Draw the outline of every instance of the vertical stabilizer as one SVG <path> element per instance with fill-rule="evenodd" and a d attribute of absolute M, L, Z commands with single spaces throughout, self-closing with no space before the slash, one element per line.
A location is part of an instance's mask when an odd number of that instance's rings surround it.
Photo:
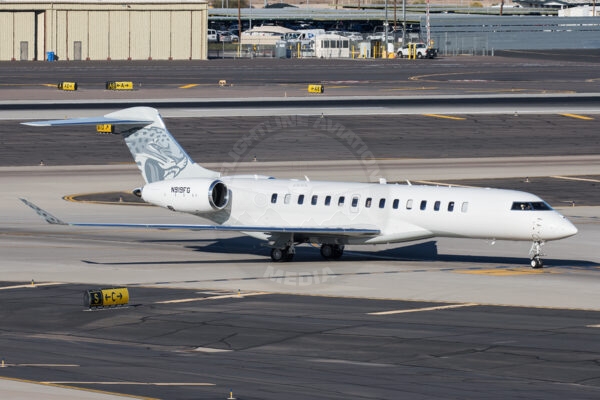
<path fill-rule="evenodd" d="M 135 127 L 122 131 L 121 133 L 138 167 L 147 183 L 178 178 L 212 178 L 220 176 L 218 172 L 206 169 L 195 163 L 169 132 L 157 110 L 149 107 L 134 107 L 105 115 L 105 118 L 119 120 L 139 120 L 154 121 L 150 124 L 140 127 Z"/>
<path fill-rule="evenodd" d="M 168 131 L 160 115 L 156 109 L 148 107 L 133 107 L 107 114 L 103 117 L 81 118 L 58 120 L 27 122 L 22 124 L 33 126 L 57 126 L 106 124 L 118 127 L 117 132 L 122 135 L 138 167 L 147 183 L 177 178 L 215 178 L 221 175 L 217 172 L 206 169 L 195 163 L 181 147 Z"/>

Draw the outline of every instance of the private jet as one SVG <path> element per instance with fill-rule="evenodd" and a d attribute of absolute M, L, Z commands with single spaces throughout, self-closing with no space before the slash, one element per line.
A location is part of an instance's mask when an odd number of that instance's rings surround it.
<path fill-rule="evenodd" d="M 122 135 L 146 183 L 133 192 L 148 203 L 177 212 L 190 214 L 210 220 L 214 224 L 165 224 L 81 223 L 65 222 L 25 199 L 20 199 L 50 223 L 75 226 L 134 227 L 165 229 L 237 231 L 265 241 L 271 249 L 271 259 L 276 262 L 292 260 L 298 245 L 307 243 L 318 246 L 324 259 L 340 259 L 346 245 L 361 245 L 399 243 L 438 237 L 523 241 L 531 241 L 530 267 L 541 268 L 543 264 L 541 249 L 545 242 L 569 237 L 577 233 L 577 229 L 571 222 L 536 195 L 520 191 L 483 188 L 445 187 L 405 184 L 312 181 L 308 179 L 281 179 L 260 175 L 226 175 L 204 168 L 192 160 L 168 131 L 158 111 L 149 107 L 132 107 L 99 117 L 30 122 L 23 124 L 34 126 L 94 125 L 110 128 L 110 132 Z"/>

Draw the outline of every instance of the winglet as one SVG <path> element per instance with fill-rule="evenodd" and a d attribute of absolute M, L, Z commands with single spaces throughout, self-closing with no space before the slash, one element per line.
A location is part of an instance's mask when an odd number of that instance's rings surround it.
<path fill-rule="evenodd" d="M 44 218 L 46 222 L 50 224 L 63 225 L 69 225 L 69 224 L 65 222 L 54 216 L 48 212 L 42 209 L 36 205 L 23 198 L 20 198 L 21 201 L 28 206 L 34 210 L 40 217 Z"/>

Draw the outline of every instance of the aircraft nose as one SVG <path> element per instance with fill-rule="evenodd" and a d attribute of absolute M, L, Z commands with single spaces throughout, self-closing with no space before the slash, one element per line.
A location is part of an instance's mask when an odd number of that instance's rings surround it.
<path fill-rule="evenodd" d="M 578 230 L 567 218 L 561 215 L 559 221 L 558 219 L 554 225 L 553 223 L 553 230 L 556 238 L 559 239 L 569 237 L 577 234 Z"/>
<path fill-rule="evenodd" d="M 578 233 L 578 229 L 568 220 L 565 218 L 564 217 L 563 228 L 564 232 L 566 237 L 571 236 L 572 236 Z"/>

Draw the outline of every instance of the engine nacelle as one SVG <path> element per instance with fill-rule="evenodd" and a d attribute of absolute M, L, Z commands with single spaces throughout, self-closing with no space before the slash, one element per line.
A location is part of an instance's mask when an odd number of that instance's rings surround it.
<path fill-rule="evenodd" d="M 226 185 L 220 180 L 197 178 L 189 178 L 185 179 L 177 179 L 158 181 L 147 184 L 142 189 L 141 195 L 142 199 L 149 203 L 170 209 L 174 211 L 198 214 L 218 211 L 226 207 L 229 202 L 229 191 Z"/>

